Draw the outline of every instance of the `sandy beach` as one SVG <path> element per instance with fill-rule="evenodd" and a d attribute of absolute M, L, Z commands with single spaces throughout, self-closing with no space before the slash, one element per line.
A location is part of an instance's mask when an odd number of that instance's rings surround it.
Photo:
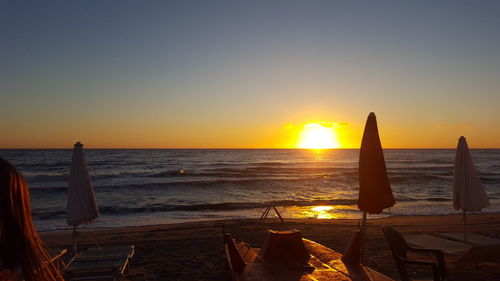
<path fill-rule="evenodd" d="M 126 280 L 230 280 L 222 243 L 222 228 L 258 248 L 263 241 L 265 229 L 282 229 L 278 220 L 267 220 L 262 227 L 255 229 L 256 220 L 244 220 L 206 221 L 202 222 L 138 227 L 86 229 L 80 231 L 80 245 L 84 246 L 121 244 L 120 245 L 132 244 L 136 245 L 136 254 L 132 261 Z M 396 216 L 380 219 L 369 220 L 368 229 L 367 259 L 366 264 L 372 268 L 398 281 L 399 276 L 381 229 L 382 225 L 392 225 L 404 234 L 448 232 L 463 232 L 462 217 L 457 215 L 444 215 L 442 216 Z M 287 221 L 288 227 L 300 230 L 304 237 L 318 242 L 339 252 L 343 252 L 352 234 L 358 228 L 359 220 L 337 220 L 297 219 Z M 470 268 L 459 266 L 454 262 L 457 257 L 447 255 L 447 263 L 451 280 L 497 280 L 500 275 L 500 263 L 483 263 L 475 272 Z M 469 216 L 470 231 L 495 238 L 500 238 L 500 214 L 477 214 Z M 71 243 L 71 231 L 53 231 L 40 234 L 48 247 L 68 247 Z"/>

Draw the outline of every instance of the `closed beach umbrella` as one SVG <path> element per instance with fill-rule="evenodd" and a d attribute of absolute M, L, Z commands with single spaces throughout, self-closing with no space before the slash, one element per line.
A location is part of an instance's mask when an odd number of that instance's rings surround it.
<path fill-rule="evenodd" d="M 453 205 L 456 210 L 462 210 L 464 217 L 464 241 L 467 242 L 467 211 L 474 211 L 472 212 L 480 211 L 485 207 L 490 205 L 489 201 L 486 195 L 485 190 L 478 176 L 472 160 L 470 152 L 465 137 L 461 136 L 459 139 L 456 152 L 453 181 Z"/>
<path fill-rule="evenodd" d="M 83 152 L 83 146 L 79 141 L 74 146 L 69 177 L 69 184 L 67 194 L 67 221 L 68 225 L 73 226 L 73 233 L 74 251 L 76 254 L 76 227 L 82 224 L 87 224 L 99 216 L 99 212 L 97 207 L 93 188 L 86 165 Z"/>
<path fill-rule="evenodd" d="M 368 117 L 366 123 L 360 149 L 359 164 L 359 187 L 358 208 L 363 211 L 362 234 L 362 257 L 365 245 L 366 221 L 366 214 L 377 214 L 381 213 L 383 209 L 394 206 L 395 202 L 387 174 L 384 156 L 379 136 L 375 113 L 371 112 Z"/>

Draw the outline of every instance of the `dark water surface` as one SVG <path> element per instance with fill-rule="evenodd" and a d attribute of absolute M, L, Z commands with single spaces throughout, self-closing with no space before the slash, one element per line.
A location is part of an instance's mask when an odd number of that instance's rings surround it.
<path fill-rule="evenodd" d="M 317 151 L 285 149 L 205 150 L 166 150 L 86 149 L 85 155 L 96 193 L 101 215 L 91 226 L 125 226 L 170 223 L 197 220 L 232 218 L 259 217 L 264 203 L 279 206 L 285 217 L 358 218 L 361 214 L 356 207 L 358 180 L 357 170 L 359 151 L 346 149 Z M 390 180 L 396 199 L 396 206 L 390 210 L 392 214 L 405 215 L 453 214 L 451 188 L 455 150 L 384 150 Z M 68 228 L 65 222 L 66 190 L 72 151 L 64 149 L 27 150 L 0 150 L 0 156 L 10 161 L 24 174 L 31 187 L 33 215 L 40 230 L 47 230 Z M 500 150 L 473 150 L 472 155 L 492 205 L 482 211 L 489 212 L 500 212 Z"/>

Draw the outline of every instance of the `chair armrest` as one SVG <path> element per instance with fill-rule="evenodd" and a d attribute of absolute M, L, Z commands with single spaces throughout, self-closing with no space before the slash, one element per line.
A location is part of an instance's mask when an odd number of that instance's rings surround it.
<path fill-rule="evenodd" d="M 434 281 L 439 281 L 444 280 L 444 275 L 441 275 L 440 269 L 439 269 L 438 265 L 433 262 L 426 261 L 408 260 L 410 259 L 399 258 L 400 260 L 406 264 L 416 265 L 425 266 L 429 266 L 432 268 L 433 276 Z"/>

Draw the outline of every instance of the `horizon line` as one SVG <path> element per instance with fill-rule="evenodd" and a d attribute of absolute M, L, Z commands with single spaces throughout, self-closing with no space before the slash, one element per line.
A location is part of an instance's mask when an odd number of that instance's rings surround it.
<path fill-rule="evenodd" d="M 174 150 L 359 150 L 359 147 L 355 148 L 324 148 L 320 149 L 308 148 L 212 148 L 208 147 L 204 148 L 193 148 L 171 147 L 145 148 L 137 147 L 90 147 L 84 149 L 109 150 Z M 0 150 L 39 150 L 43 149 L 48 150 L 58 150 L 73 149 L 73 147 L 20 147 L 18 148 L 14 147 L 4 148 L 0 147 Z M 389 148 L 382 148 L 389 150 L 435 150 L 456 149 L 456 147 L 445 147 L 425 148 L 427 147 L 419 148 L 418 147 L 412 148 L 403 148 L 405 147 L 397 148 L 391 147 Z M 497 148 L 493 147 L 487 147 L 483 148 L 468 148 L 474 150 L 496 150 L 500 149 L 500 147 Z"/>

